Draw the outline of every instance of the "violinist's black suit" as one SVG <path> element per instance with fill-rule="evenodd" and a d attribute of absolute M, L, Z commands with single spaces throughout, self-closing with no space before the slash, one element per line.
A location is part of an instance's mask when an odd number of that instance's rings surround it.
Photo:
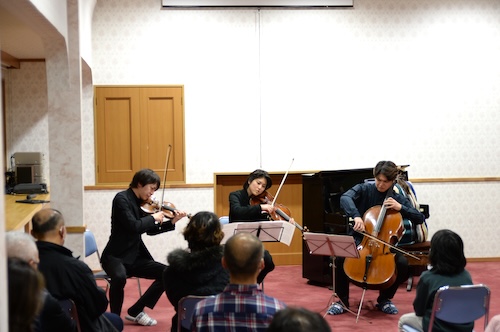
<path fill-rule="evenodd" d="M 164 222 L 161 226 L 155 222 L 153 216 L 144 213 L 140 207 L 142 202 L 136 196 L 131 188 L 117 194 L 112 202 L 111 234 L 108 242 L 102 254 L 101 262 L 104 270 L 111 278 L 109 297 L 111 312 L 120 315 L 124 297 L 124 288 L 127 277 L 137 277 L 155 280 L 148 289 L 137 302 L 152 309 L 163 293 L 162 274 L 166 265 L 155 261 L 147 249 L 141 237 L 143 233 L 154 235 L 173 230 L 175 226 L 169 222 Z"/>

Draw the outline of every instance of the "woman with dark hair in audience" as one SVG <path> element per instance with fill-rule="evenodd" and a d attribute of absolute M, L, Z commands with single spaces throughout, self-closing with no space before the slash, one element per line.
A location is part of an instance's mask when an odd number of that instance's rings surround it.
<path fill-rule="evenodd" d="M 41 273 L 31 267 L 29 263 L 17 258 L 8 258 L 8 289 L 9 323 L 9 331 L 14 332 L 33 332 L 35 319 L 42 307 L 42 294 L 44 287 L 44 279 Z"/>
<path fill-rule="evenodd" d="M 402 315 L 399 320 L 399 330 L 402 331 L 402 324 L 410 325 L 419 331 L 428 331 L 429 327 L 429 321 L 436 291 L 443 286 L 457 286 L 473 284 L 470 273 L 465 269 L 466 263 L 466 259 L 464 253 L 464 245 L 460 236 L 451 230 L 445 229 L 437 231 L 432 237 L 429 256 L 430 270 L 422 272 L 416 290 L 416 296 L 414 300 L 413 305 L 415 312 Z M 473 327 L 473 322 L 469 324 L 452 324 L 437 320 L 434 321 L 433 331 L 448 331 L 453 332 L 468 331 L 472 331 Z"/>
<path fill-rule="evenodd" d="M 188 250 L 180 249 L 173 250 L 167 257 L 168 264 L 163 273 L 163 281 L 166 294 L 169 300 L 174 307 L 176 312 L 172 319 L 172 326 L 171 331 L 176 332 L 178 323 L 177 305 L 181 298 L 188 295 L 211 295 L 220 293 L 229 282 L 229 273 L 222 267 L 221 260 L 223 253 L 223 248 L 220 244 L 224 236 L 221 224 L 217 215 L 211 212 L 202 211 L 194 215 L 190 220 L 183 233 L 184 237 L 188 243 Z"/>
<path fill-rule="evenodd" d="M 301 307 L 288 307 L 279 311 L 275 314 L 267 332 L 331 332 L 331 328 L 326 321 L 320 314 Z"/>

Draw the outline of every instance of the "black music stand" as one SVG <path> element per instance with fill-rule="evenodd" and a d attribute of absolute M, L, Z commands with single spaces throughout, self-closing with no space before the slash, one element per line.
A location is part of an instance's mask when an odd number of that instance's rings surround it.
<path fill-rule="evenodd" d="M 335 290 L 335 257 L 355 258 L 359 258 L 359 254 L 353 236 L 341 235 L 304 232 L 303 236 L 309 249 L 309 253 L 312 255 L 332 256 L 332 288 L 333 292 L 330 298 L 331 299 L 338 297 Z"/>

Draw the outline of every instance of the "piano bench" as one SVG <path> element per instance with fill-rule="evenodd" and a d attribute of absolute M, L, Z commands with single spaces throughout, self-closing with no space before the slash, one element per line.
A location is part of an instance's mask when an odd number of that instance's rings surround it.
<path fill-rule="evenodd" d="M 399 246 L 399 248 L 419 258 L 419 260 L 411 257 L 407 256 L 409 267 L 409 275 L 407 287 L 407 291 L 411 291 L 413 284 L 413 276 L 419 276 L 423 271 L 427 270 L 428 260 L 430 245 L 430 241 L 425 241 L 425 242 L 408 245 Z"/>

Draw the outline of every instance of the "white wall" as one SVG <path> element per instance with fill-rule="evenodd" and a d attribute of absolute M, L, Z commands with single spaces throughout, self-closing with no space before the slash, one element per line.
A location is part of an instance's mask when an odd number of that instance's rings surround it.
<path fill-rule="evenodd" d="M 354 9 L 299 10 L 162 10 L 157 0 L 102 0 L 97 2 L 93 17 L 92 44 L 92 75 L 94 85 L 161 84 L 183 84 L 185 89 L 187 183 L 212 183 L 214 172 L 249 172 L 260 166 L 270 171 L 285 171 L 294 157 L 293 170 L 322 170 L 371 167 L 379 160 L 389 159 L 401 164 L 410 164 L 409 173 L 411 178 L 499 177 L 500 81 L 500 7 L 495 0 L 426 0 L 415 2 L 392 0 L 356 0 Z M 483 225 L 494 222 L 499 211 L 500 182 L 415 184 L 419 200 L 430 205 L 431 215 L 429 222 L 431 233 L 440 228 L 452 228 L 464 238 L 467 257 L 499 257 L 498 231 L 485 232 Z M 111 201 L 116 191 L 86 191 L 85 196 L 84 223 L 100 232 L 96 234 L 100 247 L 104 247 L 108 237 Z M 192 213 L 213 208 L 213 194 L 211 189 L 177 189 L 168 191 L 167 196 L 177 207 Z M 83 123 L 84 185 L 94 185 L 94 142 L 92 105 L 84 105 Z M 162 262 L 170 248 L 184 245 L 181 234 L 176 232 L 146 239 L 154 256 Z"/>
<path fill-rule="evenodd" d="M 284 170 L 294 156 L 297 170 L 367 167 L 384 158 L 411 164 L 410 172 L 413 177 L 449 177 L 494 176 L 499 174 L 498 134 L 499 123 L 500 67 L 497 60 L 500 56 L 499 22 L 497 18 L 500 10 L 494 1 L 441 0 L 412 3 L 383 0 L 356 1 L 354 9 L 302 10 L 161 10 L 156 1 L 98 1 L 93 21 L 94 84 L 184 84 L 186 88 L 186 114 L 188 182 L 212 182 L 212 172 L 219 170 L 250 170 L 261 164 L 265 169 Z"/>

